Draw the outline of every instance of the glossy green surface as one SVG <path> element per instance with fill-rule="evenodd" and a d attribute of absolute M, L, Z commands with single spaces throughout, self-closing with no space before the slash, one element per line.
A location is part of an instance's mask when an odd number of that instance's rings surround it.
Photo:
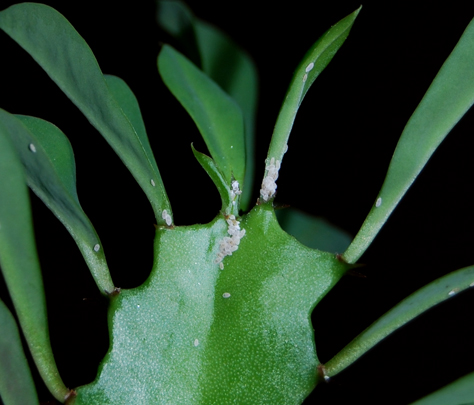
<path fill-rule="evenodd" d="M 24 353 L 20 336 L 16 322 L 14 318 L 4 303 L 0 299 L 0 323 L 1 327 L 0 340 L 0 402 L 5 405 L 32 405 L 39 404 L 33 379 Z"/>
<path fill-rule="evenodd" d="M 216 165 L 213 159 L 206 155 L 196 150 L 193 145 L 191 145 L 193 153 L 196 158 L 206 172 L 209 176 L 215 185 L 220 195 L 222 202 L 222 206 L 221 211 L 224 213 L 238 215 L 238 205 L 236 202 L 234 210 L 232 207 L 232 198 L 230 194 L 230 189 L 227 184 L 223 174 Z"/>
<path fill-rule="evenodd" d="M 20 323 L 22 330 L 39 371 L 48 388 L 58 400 L 63 401 L 68 392 L 58 373 L 50 345 L 44 290 L 34 239 L 30 205 L 24 170 L 15 149 L 11 143 L 9 129 L 4 124 L 4 115 L 12 116 L 0 109 L 0 174 L 9 173 L 0 177 L 0 266 Z"/>
<path fill-rule="evenodd" d="M 298 66 L 296 70 L 279 113 L 272 137 L 267 157 L 282 161 L 284 155 L 286 150 L 289 136 L 297 113 L 300 105 L 304 97 L 311 86 L 316 79 L 329 63 L 347 38 L 360 10 L 360 8 L 355 11 L 334 25 L 319 38 L 306 54 Z"/>
<path fill-rule="evenodd" d="M 319 363 L 316 353 L 310 315 L 314 307 L 347 270 L 348 266 L 338 261 L 333 254 L 308 249 L 280 229 L 272 208 L 259 205 L 241 220 L 240 227 L 246 231 L 237 251 L 225 258 L 223 271 L 215 262 L 221 240 L 227 233 L 227 224 L 222 215 L 208 225 L 157 229 L 154 268 L 145 285 L 133 290 L 126 290 L 113 299 L 109 314 L 111 347 L 99 370 L 97 381 L 78 389 L 76 404 L 217 404 L 228 403 L 251 404 L 259 403 L 300 404 L 317 383 L 317 367 Z"/>
<path fill-rule="evenodd" d="M 45 5 L 33 3 L 21 3 L 0 12 L 0 27 L 30 54 L 103 136 L 128 168 L 149 199 L 154 211 L 157 223 L 164 224 L 161 213 L 165 208 L 171 216 L 171 208 L 155 161 L 150 149 L 142 141 L 144 135 L 139 135 L 110 90 L 91 50 L 84 40 L 64 17 L 54 9 Z"/>
<path fill-rule="evenodd" d="M 411 404 L 413 405 L 474 405 L 474 371 L 468 375 L 464 376 L 431 394 Z"/>
<path fill-rule="evenodd" d="M 182 1 L 158 1 L 157 20 L 162 28 L 176 38 L 184 49 L 186 55 L 212 79 L 228 94 L 235 100 L 241 109 L 244 119 L 245 131 L 246 167 L 243 193 L 241 199 L 241 209 L 247 211 L 250 207 L 252 189 L 255 167 L 255 126 L 258 92 L 258 75 L 256 67 L 250 56 L 222 31 L 193 15 L 190 9 Z"/>
<path fill-rule="evenodd" d="M 220 87 L 193 64 L 188 59 L 168 45 L 164 45 L 158 57 L 158 70 L 165 84 L 186 110 L 195 122 L 216 164 L 224 175 L 229 186 L 233 177 L 243 186 L 245 171 L 245 146 L 243 116 L 239 107 L 232 98 L 223 91 Z"/>
<path fill-rule="evenodd" d="M 384 182 L 375 202 L 361 228 L 352 243 L 343 256 L 348 263 L 355 263 L 368 247 L 399 202 L 425 165 L 435 150 L 451 130 L 474 103 L 474 19 L 468 26 L 454 49 L 439 71 L 417 108 L 406 125 L 395 150 Z"/>
<path fill-rule="evenodd" d="M 325 371 L 328 376 L 332 376 L 337 374 L 351 364 L 387 336 L 428 309 L 452 297 L 458 293 L 464 290 L 474 286 L 474 266 L 470 266 L 448 274 L 432 282 L 415 292 L 395 306 L 366 329 L 354 339 L 325 365 Z"/>
<path fill-rule="evenodd" d="M 108 268 L 102 244 L 92 224 L 82 209 L 77 196 L 74 155 L 69 141 L 59 128 L 48 122 L 41 119 L 27 116 L 15 116 L 5 113 L 1 114 L 3 124 L 8 127 L 11 139 L 15 146 L 26 172 L 27 181 L 29 186 L 64 225 L 76 242 L 84 258 L 99 289 L 103 293 L 111 293 L 115 290 Z"/>

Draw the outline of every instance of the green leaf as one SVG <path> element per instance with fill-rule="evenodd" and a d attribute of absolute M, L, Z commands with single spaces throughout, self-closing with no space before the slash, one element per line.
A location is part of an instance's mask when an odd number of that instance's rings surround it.
<path fill-rule="evenodd" d="M 470 266 L 453 272 L 434 281 L 423 287 L 403 300 L 371 325 L 354 339 L 325 365 L 325 372 L 327 376 L 333 376 L 347 367 L 387 336 L 428 309 L 450 298 L 460 292 L 474 286 L 474 266 Z"/>
<path fill-rule="evenodd" d="M 50 344 L 43 284 L 33 234 L 31 212 L 23 167 L 10 140 L 8 131 L 0 120 L 0 266 L 21 326 L 34 360 L 45 383 L 56 399 L 63 402 L 68 394 L 68 390 L 64 385 L 59 375 L 54 359 Z"/>
<path fill-rule="evenodd" d="M 237 104 L 215 83 L 181 54 L 169 46 L 165 45 L 160 52 L 158 59 L 158 68 L 164 82 L 173 94 L 192 117 L 205 141 L 210 153 L 216 164 L 225 176 L 226 181 L 229 186 L 233 177 L 243 186 L 245 170 L 245 153 L 244 130 L 242 114 Z"/>
<path fill-rule="evenodd" d="M 344 251 L 349 245 L 352 239 L 348 233 L 331 224 L 323 218 L 313 216 L 298 210 L 291 208 L 276 210 L 276 215 L 281 227 L 288 233 L 293 236 L 301 243 L 311 248 L 334 253 L 339 253 Z"/>
<path fill-rule="evenodd" d="M 352 243 L 343 256 L 347 262 L 355 263 L 368 247 L 399 202 L 425 165 L 433 153 L 446 136 L 472 105 L 474 101 L 474 20 L 472 20 L 454 49 L 443 65 L 420 103 L 406 125 L 395 150 L 384 182 L 375 202 L 361 228 Z"/>
<path fill-rule="evenodd" d="M 153 156 L 136 131 L 109 89 L 93 53 L 84 40 L 63 16 L 55 10 L 45 5 L 32 3 L 22 3 L 10 7 L 0 13 L 0 27 L 30 54 L 103 136 L 122 160 L 146 194 L 150 201 L 158 224 L 165 224 L 162 212 L 165 208 L 171 216 L 171 208 Z"/>
<path fill-rule="evenodd" d="M 318 382 L 317 368 L 319 364 L 314 345 L 314 333 L 310 319 L 311 311 L 347 270 L 348 266 L 340 261 L 332 254 L 309 249 L 284 232 L 279 226 L 272 208 L 260 205 L 241 218 L 240 228 L 246 231 L 233 255 L 224 257 L 222 271 L 216 262 L 224 237 L 228 236 L 230 218 L 219 215 L 211 224 L 169 228 L 160 227 L 157 231 L 154 268 L 148 280 L 140 287 L 130 290 L 122 290 L 121 294 L 113 298 L 109 314 L 111 347 L 101 365 L 95 382 L 77 389 L 76 405 L 131 403 L 178 404 L 250 404 L 300 404 Z"/>
<path fill-rule="evenodd" d="M 228 214 L 238 215 L 237 209 L 233 209 L 232 200 L 236 201 L 230 194 L 230 189 L 226 183 L 224 176 L 215 163 L 211 158 L 204 154 L 196 150 L 193 145 L 191 145 L 193 153 L 196 158 L 201 165 L 208 174 L 218 190 L 221 197 L 222 203 L 222 212 L 226 212 Z M 233 205 L 237 207 L 237 204 Z"/>
<path fill-rule="evenodd" d="M 258 75 L 256 67 L 249 55 L 225 34 L 217 28 L 194 16 L 184 3 L 177 1 L 158 1 L 157 19 L 161 27 L 179 40 L 189 58 L 237 102 L 242 111 L 245 127 L 246 169 L 244 182 L 245 186 L 242 191 L 241 208 L 245 211 L 249 208 L 254 177 L 255 155 L 255 122 L 258 94 Z"/>
<path fill-rule="evenodd" d="M 474 371 L 468 375 L 464 376 L 431 394 L 411 404 L 414 405 L 444 405 L 448 404 L 453 405 L 474 405 Z"/>
<path fill-rule="evenodd" d="M 77 195 L 74 155 L 69 141 L 59 128 L 48 122 L 37 118 L 26 116 L 14 116 L 0 109 L 0 119 L 6 128 L 26 171 L 28 185 L 64 225 L 76 242 L 101 292 L 110 294 L 115 290 L 108 268 L 102 244 L 93 226 L 80 205 Z"/>
<path fill-rule="evenodd" d="M 0 334 L 0 397 L 4 405 L 12 405 L 39 404 L 34 383 L 23 349 L 21 340 L 17 326 L 14 318 L 4 303 L 0 299 L 0 327 L 2 332 Z"/>
<path fill-rule="evenodd" d="M 306 54 L 298 66 L 291 82 L 276 122 L 268 153 L 268 163 L 272 158 L 281 162 L 286 151 L 288 139 L 298 110 L 301 103 L 308 90 L 319 75 L 329 63 L 346 39 L 350 31 L 361 8 L 355 11 L 334 25 L 319 38 Z M 265 175 L 267 175 L 267 168 Z"/>

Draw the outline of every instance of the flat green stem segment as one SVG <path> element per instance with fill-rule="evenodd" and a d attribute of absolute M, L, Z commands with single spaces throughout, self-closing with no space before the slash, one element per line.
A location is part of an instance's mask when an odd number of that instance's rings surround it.
<path fill-rule="evenodd" d="M 201 165 L 208 174 L 218 190 L 221 197 L 222 202 L 222 206 L 221 211 L 228 215 L 232 214 L 234 215 L 238 215 L 238 195 L 233 196 L 231 195 L 229 186 L 227 185 L 226 180 L 223 174 L 216 165 L 213 159 L 206 155 L 196 150 L 193 145 L 191 145 L 193 153 L 196 158 Z"/>
<path fill-rule="evenodd" d="M 24 353 L 20 336 L 15 319 L 2 301 L 0 299 L 0 323 L 1 327 L 0 340 L 0 397 L 4 405 L 10 405 L 39 404 L 33 379 Z"/>
<path fill-rule="evenodd" d="M 350 263 L 355 263 L 365 251 L 438 146 L 454 126 L 474 103 L 474 20 L 469 24 L 453 51 L 443 65 L 420 103 L 405 127 L 394 153 L 384 182 L 376 201 L 355 239 L 344 254 L 345 260 Z"/>
<path fill-rule="evenodd" d="M 156 237 L 154 269 L 144 285 L 132 290 L 124 290 L 112 300 L 109 316 L 111 346 L 93 383 L 77 389 L 76 404 L 200 404 L 300 404 L 318 382 L 316 369 L 319 364 L 314 345 L 314 332 L 309 318 L 312 309 L 349 268 L 332 254 L 309 249 L 284 232 L 279 226 L 272 209 L 266 206 L 258 206 L 240 220 L 240 228 L 246 231 L 233 255 L 224 257 L 222 271 L 216 261 L 225 237 L 229 237 L 229 222 L 221 215 L 209 224 L 186 227 L 158 228 Z"/>
<path fill-rule="evenodd" d="M 474 405 L 474 371 L 468 375 L 464 376 L 431 394 L 411 404 L 414 405 L 444 405 L 448 404 L 457 405 Z"/>
<path fill-rule="evenodd" d="M 39 371 L 46 385 L 58 401 L 64 401 L 68 392 L 59 375 L 50 344 L 43 284 L 33 235 L 31 212 L 25 176 L 23 167 L 11 142 L 7 129 L 0 121 L 0 266 L 20 323 L 22 330 Z"/>
<path fill-rule="evenodd" d="M 55 10 L 45 5 L 32 3 L 24 3 L 12 6 L 0 13 L 0 27 L 30 54 L 103 136 L 126 165 L 149 199 L 153 208 L 157 222 L 163 224 L 162 212 L 165 208 L 171 216 L 171 208 L 155 162 L 147 143 L 143 144 L 143 136 L 139 136 L 107 85 L 99 66 L 91 50 L 84 40 L 63 16 Z"/>
<path fill-rule="evenodd" d="M 111 294 L 115 289 L 108 268 L 102 244 L 93 226 L 80 205 L 77 195 L 74 155 L 69 141 L 59 128 L 48 122 L 37 118 L 26 116 L 14 116 L 0 109 L 0 119 L 7 130 L 26 171 L 27 181 L 30 187 L 64 225 L 76 242 L 101 292 Z"/>
<path fill-rule="evenodd" d="M 453 272 L 434 281 L 417 291 L 402 301 L 366 329 L 354 339 L 325 365 L 325 374 L 328 376 L 334 376 L 346 368 L 388 335 L 433 306 L 448 299 L 461 291 L 474 286 L 474 266 L 470 266 Z"/>
<path fill-rule="evenodd" d="M 242 185 L 244 180 L 245 170 L 245 148 L 243 120 L 241 110 L 232 98 L 228 95 L 213 81 L 201 71 L 184 56 L 166 44 L 160 52 L 158 59 L 158 69 L 163 80 L 166 85 L 190 115 L 196 124 L 205 141 L 210 153 L 216 164 L 225 176 L 226 181 L 229 186 L 233 177 Z"/>
<path fill-rule="evenodd" d="M 256 67 L 250 56 L 222 31 L 217 28 L 194 16 L 190 9 L 182 1 L 158 1 L 157 19 L 162 28 L 179 40 L 187 56 L 198 66 L 228 94 L 235 100 L 241 109 L 244 118 L 245 132 L 246 164 L 244 185 L 241 201 L 242 210 L 247 211 L 250 205 L 255 162 L 255 121 L 258 93 L 258 76 Z"/>
<path fill-rule="evenodd" d="M 304 245 L 314 249 L 335 253 L 341 253 L 348 247 L 352 239 L 349 234 L 333 225 L 323 218 L 313 216 L 293 208 L 284 208 L 275 212 L 281 227 L 288 233 L 293 236 Z"/>
<path fill-rule="evenodd" d="M 298 66 L 291 82 L 277 120 L 272 137 L 268 153 L 268 161 L 272 158 L 281 162 L 286 151 L 288 139 L 298 110 L 301 103 L 308 90 L 319 75 L 325 68 L 345 41 L 360 10 L 359 8 L 326 31 L 316 42 L 306 54 L 301 62 Z"/>

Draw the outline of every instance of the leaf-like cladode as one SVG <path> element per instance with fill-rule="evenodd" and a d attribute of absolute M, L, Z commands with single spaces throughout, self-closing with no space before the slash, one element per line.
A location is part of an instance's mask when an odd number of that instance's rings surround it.
<path fill-rule="evenodd" d="M 0 118 L 0 266 L 24 335 L 39 371 L 48 388 L 59 401 L 63 401 L 68 394 L 68 390 L 64 385 L 59 375 L 51 348 L 47 320 L 46 305 L 43 284 L 34 239 L 30 205 L 26 180 L 23 167 L 11 142 L 8 130 Z"/>
<path fill-rule="evenodd" d="M 221 211 L 228 214 L 238 215 L 237 209 L 232 209 L 232 198 L 230 194 L 230 189 L 226 182 L 224 176 L 215 163 L 213 159 L 206 155 L 196 150 L 193 145 L 191 145 L 193 153 L 196 158 L 203 168 L 208 174 L 218 190 L 221 197 L 222 202 L 222 206 Z"/>
<path fill-rule="evenodd" d="M 325 68 L 345 41 L 351 29 L 360 10 L 360 8 L 355 11 L 334 25 L 319 38 L 306 54 L 298 66 L 293 77 L 277 119 L 268 152 L 268 159 L 273 158 L 281 162 L 286 151 L 288 139 L 298 110 L 301 103 L 308 90 L 319 75 Z"/>
<path fill-rule="evenodd" d="M 301 243 L 311 248 L 334 253 L 342 253 L 349 245 L 352 239 L 349 234 L 333 225 L 323 218 L 313 216 L 293 208 L 286 208 L 275 211 L 281 227 L 289 234 L 293 236 Z"/>
<path fill-rule="evenodd" d="M 457 405 L 474 405 L 474 372 L 471 373 L 460 378 L 444 387 L 421 399 L 411 404 L 412 405 L 444 405 L 448 404 Z"/>
<path fill-rule="evenodd" d="M 464 32 L 456 46 L 443 65 L 418 106 L 406 125 L 395 150 L 384 182 L 375 202 L 357 235 L 343 256 L 347 262 L 355 263 L 368 247 L 401 199 L 423 168 L 435 150 L 455 125 L 474 103 L 474 20 L 472 20 Z"/>
<path fill-rule="evenodd" d="M 247 211 L 250 205 L 255 162 L 255 119 L 257 107 L 258 89 L 258 76 L 256 67 L 250 56 L 223 32 L 217 28 L 200 19 L 195 17 L 186 5 L 180 1 L 158 1 L 157 19 L 162 28 L 179 40 L 190 60 L 198 66 L 228 94 L 235 100 L 241 109 L 244 118 L 245 134 L 246 161 L 244 187 L 242 191 L 241 202 L 242 210 Z"/>
<path fill-rule="evenodd" d="M 10 405 L 39 404 L 33 379 L 24 353 L 20 336 L 16 322 L 6 305 L 0 299 L 0 327 L 1 331 L 0 336 L 0 400 L 5 405 Z"/>
<path fill-rule="evenodd" d="M 450 273 L 432 282 L 418 290 L 403 300 L 376 321 L 355 338 L 325 365 L 325 371 L 326 375 L 331 376 L 335 375 L 351 364 L 387 336 L 428 309 L 450 298 L 465 289 L 474 286 L 474 266 L 470 266 Z"/>
<path fill-rule="evenodd" d="M 166 224 L 161 214 L 165 208 L 171 216 L 171 208 L 156 163 L 149 147 L 142 142 L 143 136 L 139 136 L 126 115 L 108 87 L 95 57 L 85 41 L 62 15 L 52 8 L 45 5 L 33 3 L 21 3 L 0 12 L 0 27 L 30 54 L 104 137 L 127 167 L 146 194 L 151 203 L 158 224 Z"/>
<path fill-rule="evenodd" d="M 102 244 L 93 226 L 81 207 L 77 196 L 74 155 L 69 141 L 59 128 L 48 122 L 38 118 L 26 116 L 14 116 L 0 109 L 0 119 L 8 131 L 11 139 L 26 170 L 27 183 L 30 187 L 64 225 L 76 242 L 92 274 L 97 285 L 102 293 L 111 293 L 115 290 L 108 268 Z"/>
<path fill-rule="evenodd" d="M 173 404 L 250 403 L 300 404 L 318 382 L 318 361 L 310 318 L 312 309 L 349 268 L 332 254 L 306 248 L 280 228 L 272 208 L 263 205 L 256 207 L 240 220 L 240 228 L 246 230 L 237 251 L 223 259 L 224 269 L 220 270 L 216 260 L 224 237 L 228 236 L 228 224 L 221 214 L 211 224 L 158 229 L 155 246 L 156 255 L 152 273 L 144 285 L 132 290 L 124 290 L 112 300 L 109 317 L 111 347 L 100 367 L 96 382 L 77 389 L 76 404 L 98 404 L 135 403 Z"/>
<path fill-rule="evenodd" d="M 217 165 L 224 175 L 229 186 L 233 176 L 239 183 L 243 185 L 245 170 L 245 152 L 244 129 L 242 114 L 240 109 L 230 96 L 225 93 L 220 87 L 201 71 L 184 56 L 166 44 L 160 52 L 158 59 L 158 69 L 165 84 L 192 117 L 205 141 L 211 155 Z"/>

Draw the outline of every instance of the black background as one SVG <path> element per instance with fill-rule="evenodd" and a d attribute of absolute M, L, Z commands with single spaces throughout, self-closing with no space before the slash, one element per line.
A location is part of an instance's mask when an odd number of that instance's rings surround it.
<path fill-rule="evenodd" d="M 343 47 L 313 86 L 300 109 L 278 181 L 278 201 L 324 217 L 355 235 L 374 201 L 402 128 L 474 14 L 474 2 L 449 2 L 436 7 L 430 2 L 409 2 L 410 6 L 398 6 L 396 2 L 367 1 Z M 474 110 L 466 115 L 442 144 L 361 260 L 366 266 L 359 269 L 367 278 L 345 277 L 312 313 L 319 359 L 326 362 L 365 327 L 414 290 L 448 272 L 473 264 L 473 253 L 472 166 Z M 104 73 L 119 75 L 129 84 L 139 100 L 151 143 L 173 208 L 176 225 L 209 222 L 221 207 L 217 193 L 191 154 L 190 143 L 203 144 L 194 124 L 160 81 L 155 64 L 161 43 L 173 41 L 156 26 L 154 1 L 119 2 L 47 1 L 67 18 L 90 45 Z M 39 116 L 56 124 L 69 136 L 76 155 L 78 191 L 81 204 L 100 234 L 115 284 L 126 289 L 142 284 L 151 269 L 154 216 L 145 196 L 109 146 L 45 74 L 18 45 L 0 31 L 0 107 L 10 112 Z M 305 403 L 331 404 L 353 402 L 372 404 L 406 404 L 467 373 L 474 370 L 473 291 L 468 291 L 437 307 L 388 338 L 328 384 L 320 385 Z M 255 198 L 263 172 L 264 160 L 276 117 L 294 68 L 309 47 L 327 28 L 360 6 L 359 1 L 289 2 L 277 7 L 276 2 L 220 2 L 216 4 L 195 1 L 190 4 L 197 15 L 223 29 L 251 54 L 258 67 L 261 79 L 257 135 L 257 174 Z M 64 382 L 72 387 L 88 383 L 95 378 L 97 365 L 107 349 L 106 303 L 101 297 L 72 239 L 56 218 L 32 195 L 35 229 L 47 296 L 52 344 Z M 41 402 L 53 401 L 42 383 L 38 383 Z M 0 1 L 1 9 L 15 2 Z M 1 297 L 9 302 L 3 285 Z"/>

